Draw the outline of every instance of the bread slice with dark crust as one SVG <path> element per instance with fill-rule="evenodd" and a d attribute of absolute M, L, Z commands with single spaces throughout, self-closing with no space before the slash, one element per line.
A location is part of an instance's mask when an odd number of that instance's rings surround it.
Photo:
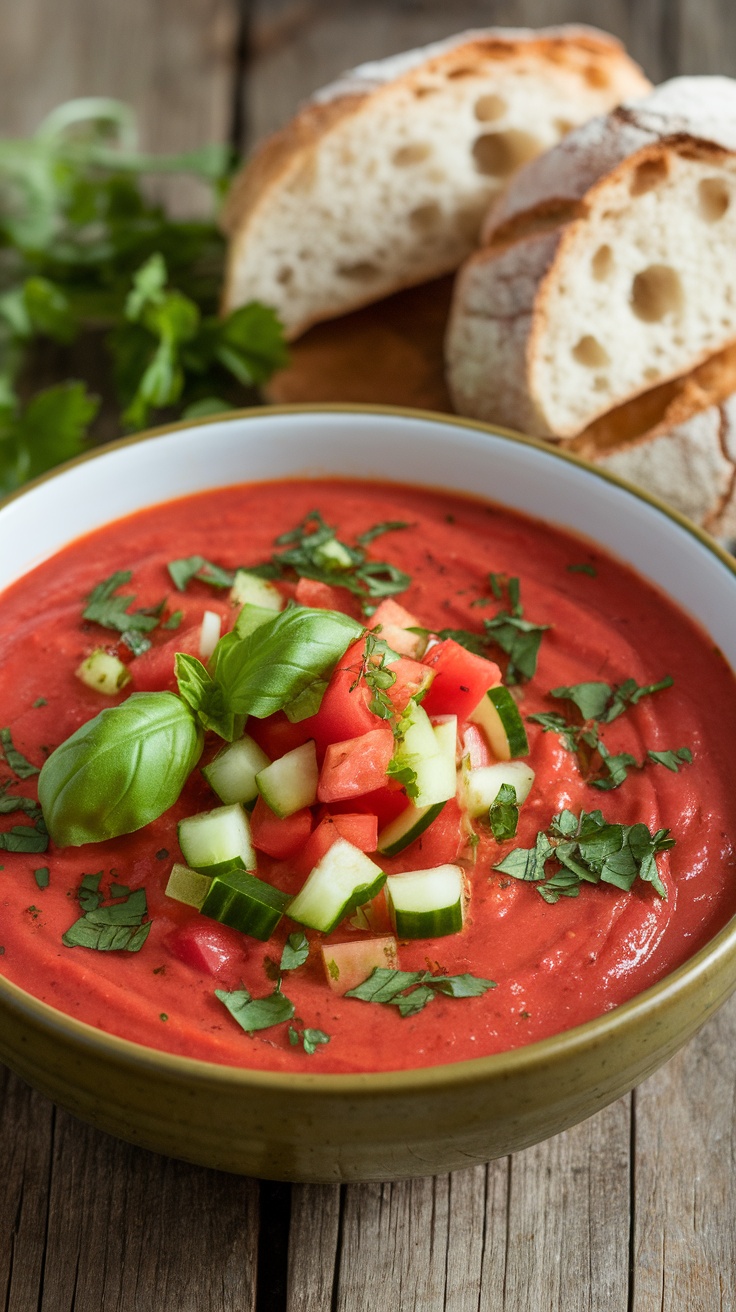
<path fill-rule="evenodd" d="M 358 68 L 312 98 L 286 127 L 263 144 L 234 185 L 223 218 L 231 239 L 223 307 L 226 311 L 255 298 L 276 308 L 291 339 L 312 325 L 454 270 L 476 245 L 481 218 L 519 165 L 559 141 L 571 128 L 628 97 L 645 95 L 651 85 L 615 39 L 594 29 L 571 26 L 538 30 L 492 29 L 464 33 L 429 47 Z"/>

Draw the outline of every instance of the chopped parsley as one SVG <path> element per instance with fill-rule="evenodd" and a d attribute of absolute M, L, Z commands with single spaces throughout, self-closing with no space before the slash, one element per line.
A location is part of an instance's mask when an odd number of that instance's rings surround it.
<path fill-rule="evenodd" d="M 536 672 L 539 651 L 543 635 L 551 626 L 547 624 L 538 624 L 524 618 L 520 595 L 520 580 L 492 572 L 489 576 L 489 584 L 496 600 L 506 600 L 506 607 L 490 618 L 484 619 L 482 632 L 450 627 L 438 630 L 436 636 L 443 640 L 452 639 L 476 655 L 487 657 L 490 648 L 496 646 L 508 656 L 505 674 L 506 684 L 514 684 L 531 679 Z M 469 604 L 475 606 L 489 604 L 490 599 L 479 598 Z M 424 628 L 412 628 L 408 631 L 428 635 L 430 631 Z"/>
<path fill-rule="evenodd" d="M 517 800 L 516 788 L 512 785 L 505 783 L 500 786 L 499 791 L 489 809 L 489 822 L 494 838 L 498 841 L 507 841 L 516 835 L 519 813 L 519 808 Z"/>
<path fill-rule="evenodd" d="M 344 996 L 364 1001 L 395 1006 L 402 1017 L 412 1016 L 423 1010 L 438 994 L 455 998 L 477 997 L 496 986 L 495 982 L 468 974 L 452 976 L 433 974 L 429 971 L 404 971 L 392 968 L 376 967 L 368 978 L 360 986 L 346 992 Z"/>
<path fill-rule="evenodd" d="M 48 849 L 49 837 L 43 817 L 39 814 L 31 825 L 17 825 L 6 831 L 0 831 L 0 850 L 16 853 L 29 853 L 40 854 Z"/>
<path fill-rule="evenodd" d="M 34 878 L 39 889 L 43 889 L 48 888 L 50 876 L 50 871 L 48 867 L 42 867 L 34 870 Z"/>
<path fill-rule="evenodd" d="M 144 608 L 129 613 L 128 608 L 136 599 L 135 594 L 119 595 L 117 590 L 131 581 L 132 574 L 130 570 L 115 572 L 107 579 L 98 584 L 87 596 L 87 604 L 82 613 L 84 619 L 98 624 L 102 627 L 120 632 L 127 643 L 131 645 L 131 635 L 140 635 L 152 631 L 159 623 L 164 605 L 163 601 L 153 608 Z"/>
<path fill-rule="evenodd" d="M 27 779 L 40 773 L 40 769 L 27 760 L 13 744 L 10 727 L 2 727 L 0 731 L 0 757 L 4 758 L 11 771 L 20 779 Z"/>
<path fill-rule="evenodd" d="M 381 533 L 410 526 L 396 521 L 390 521 L 373 527 L 357 538 L 357 545 L 351 546 L 337 538 L 335 529 L 326 523 L 319 511 L 315 510 L 306 515 L 298 526 L 276 538 L 275 545 L 287 549 L 275 553 L 266 565 L 254 568 L 251 572 L 266 577 L 288 577 L 293 571 L 297 576 L 343 587 L 360 598 L 378 598 L 404 592 L 410 585 L 411 577 L 390 563 L 368 559 L 364 548 Z"/>
<path fill-rule="evenodd" d="M 215 995 L 223 1004 L 237 1023 L 248 1033 L 268 1028 L 291 1019 L 295 1011 L 294 1004 L 282 994 L 279 987 L 264 998 L 254 998 L 242 984 L 240 989 L 229 992 L 222 990 L 215 990 Z"/>
<path fill-rule="evenodd" d="M 216 588 L 227 589 L 232 588 L 235 577 L 235 571 L 229 571 L 209 561 L 201 555 L 194 555 L 188 558 L 181 558 L 168 563 L 168 572 L 177 590 L 183 592 L 193 579 L 207 583 Z M 173 628 L 178 626 L 171 622 L 173 616 L 165 623 L 164 627 Z M 173 613 L 181 617 L 182 611 Z"/>
<path fill-rule="evenodd" d="M 573 563 L 566 566 L 567 571 L 573 573 L 579 573 L 587 575 L 594 578 L 597 577 L 597 571 L 594 565 L 590 563 L 581 563 L 579 564 Z"/>
<path fill-rule="evenodd" d="M 330 1043 L 330 1036 L 320 1029 L 295 1027 L 290 1025 L 288 1031 L 289 1042 L 293 1046 L 297 1046 L 301 1040 L 304 1051 L 307 1055 L 313 1055 L 319 1045 Z"/>
<path fill-rule="evenodd" d="M 101 874 L 83 876 L 77 895 L 84 913 L 62 936 L 62 943 L 68 947 L 83 947 L 99 951 L 139 951 L 148 937 L 152 922 L 148 920 L 144 922 L 147 912 L 146 892 L 143 888 L 135 890 L 122 900 L 105 903 L 99 888 Z"/>
<path fill-rule="evenodd" d="M 47 705 L 48 703 L 47 699 L 41 695 L 40 697 L 36 698 L 32 704 L 32 708 L 39 708 Z"/>
<path fill-rule="evenodd" d="M 553 818 L 548 830 L 538 832 L 534 847 L 515 849 L 492 868 L 516 879 L 532 882 L 547 903 L 556 903 L 561 896 L 577 897 L 582 883 L 607 883 L 629 892 L 637 878 L 650 884 L 661 898 L 667 899 L 667 891 L 658 874 L 656 856 L 676 845 L 668 830 L 661 829 L 652 834 L 644 823 L 625 825 L 607 822 L 600 811 L 586 812 L 582 809 L 579 816 L 565 809 Z M 547 868 L 549 861 L 555 863 L 550 874 Z"/>
<path fill-rule="evenodd" d="M 309 953 L 309 942 L 302 931 L 296 931 L 289 935 L 283 949 L 279 969 L 285 971 L 296 969 L 307 960 Z"/>

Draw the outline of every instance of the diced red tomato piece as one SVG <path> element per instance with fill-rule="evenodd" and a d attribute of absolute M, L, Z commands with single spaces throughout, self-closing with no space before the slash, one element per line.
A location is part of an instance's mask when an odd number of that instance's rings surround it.
<path fill-rule="evenodd" d="M 418 619 L 392 598 L 383 598 L 370 620 L 371 629 L 380 626 L 380 637 L 384 639 L 390 647 L 401 655 L 413 658 L 420 656 L 427 644 L 424 635 L 407 632 L 411 627 L 422 627 Z"/>
<path fill-rule="evenodd" d="M 406 794 L 401 784 L 394 780 L 388 780 L 385 786 L 355 798 L 330 803 L 330 814 L 337 820 L 344 811 L 363 812 L 376 816 L 379 828 L 383 828 L 403 811 L 407 804 Z"/>
<path fill-rule="evenodd" d="M 381 719 L 368 709 L 371 694 L 363 679 L 357 682 L 363 660 L 365 645 L 364 639 L 360 639 L 349 647 L 336 666 L 322 700 L 319 712 L 302 724 L 309 727 L 309 736 L 314 737 L 319 755 L 332 743 L 342 742 L 367 733 L 382 723 Z"/>
<path fill-rule="evenodd" d="M 338 944 L 323 945 L 321 949 L 327 982 L 332 991 L 341 996 L 349 990 L 358 986 L 367 979 L 375 968 L 398 969 L 398 947 L 395 937 L 388 935 L 380 938 L 361 939 Z"/>
<path fill-rule="evenodd" d="M 310 740 L 314 734 L 309 727 L 315 717 L 293 724 L 289 721 L 283 712 L 279 711 L 263 719 L 252 717 L 247 722 L 247 732 L 272 761 Z"/>
<path fill-rule="evenodd" d="M 195 625 L 178 632 L 166 642 L 155 644 L 135 659 L 130 668 L 135 691 L 171 690 L 176 692 L 177 686 L 174 669 L 176 652 L 181 652 L 198 656 L 201 630 L 201 621 Z"/>
<path fill-rule="evenodd" d="M 376 815 L 367 813 L 342 813 L 330 817 L 340 836 L 365 853 L 370 853 L 375 851 L 377 843 L 378 831 L 378 821 Z"/>
<path fill-rule="evenodd" d="M 327 746 L 320 774 L 317 795 L 320 801 L 327 802 L 360 796 L 379 787 L 385 782 L 387 769 L 394 753 L 394 737 L 390 725 L 382 725 L 356 737 Z"/>
<path fill-rule="evenodd" d="M 495 663 L 469 651 L 451 638 L 438 643 L 427 652 L 423 662 L 435 671 L 435 678 L 421 704 L 428 714 L 456 714 L 461 719 L 466 719 L 476 707 L 487 690 L 501 683 L 501 671 Z"/>
<path fill-rule="evenodd" d="M 345 613 L 356 619 L 362 618 L 359 600 L 345 588 L 310 579 L 300 578 L 296 584 L 295 599 L 298 604 L 312 608 L 333 610 Z"/>
<path fill-rule="evenodd" d="M 436 818 L 420 836 L 396 857 L 390 859 L 390 868 L 395 871 L 430 868 L 447 863 L 454 863 L 464 848 L 468 838 L 467 821 L 455 798 L 448 800 Z"/>
<path fill-rule="evenodd" d="M 277 859 L 284 859 L 290 857 L 304 845 L 312 830 L 312 814 L 310 809 L 306 807 L 284 818 L 276 816 L 270 809 L 263 799 L 259 795 L 251 816 L 250 825 L 252 839 L 256 848 Z"/>
<path fill-rule="evenodd" d="M 396 675 L 395 683 L 385 690 L 395 712 L 399 715 L 406 707 L 410 699 L 415 696 L 421 690 L 429 687 L 434 678 L 434 672 L 423 663 L 406 657 L 401 657 L 396 661 L 392 662 L 388 668 Z"/>
<path fill-rule="evenodd" d="M 310 872 L 338 838 L 344 838 L 362 851 L 371 852 L 375 851 L 377 842 L 378 822 L 375 816 L 364 814 L 351 814 L 347 815 L 326 815 L 321 820 L 302 847 L 295 855 L 293 865 L 304 877 Z"/>
<path fill-rule="evenodd" d="M 205 917 L 199 917 L 187 923 L 178 926 L 167 935 L 164 941 L 167 949 L 174 957 L 196 970 L 215 976 L 229 969 L 237 972 L 241 967 L 244 957 L 244 939 L 242 935 Z"/>

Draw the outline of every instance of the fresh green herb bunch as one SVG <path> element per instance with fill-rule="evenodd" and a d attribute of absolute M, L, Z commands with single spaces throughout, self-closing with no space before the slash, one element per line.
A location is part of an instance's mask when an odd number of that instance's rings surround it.
<path fill-rule="evenodd" d="M 286 358 L 281 327 L 272 309 L 252 302 L 220 320 L 216 312 L 224 258 L 224 241 L 215 224 L 216 208 L 226 188 L 232 161 L 228 147 L 210 146 L 177 155 L 153 156 L 139 152 L 133 110 L 114 99 L 91 98 L 65 103 L 48 116 L 29 140 L 0 140 L 0 496 L 82 450 L 101 401 L 88 390 L 90 379 L 68 379 L 79 370 L 77 357 L 98 359 L 101 340 L 104 377 L 93 382 L 116 396 L 118 430 L 143 428 L 153 415 L 193 417 L 244 403 L 243 389 L 262 383 Z M 153 174 L 188 173 L 200 179 L 211 192 L 211 215 L 204 220 L 173 219 L 145 193 L 147 181 Z M 32 381 L 44 343 L 55 343 L 51 372 L 61 380 L 34 393 Z M 42 373 L 49 374 L 49 360 L 44 356 Z"/>

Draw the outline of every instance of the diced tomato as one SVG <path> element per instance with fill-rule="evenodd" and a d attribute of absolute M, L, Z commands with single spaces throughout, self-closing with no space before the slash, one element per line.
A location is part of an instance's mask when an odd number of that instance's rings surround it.
<path fill-rule="evenodd" d="M 338 838 L 344 838 L 363 851 L 372 852 L 376 849 L 378 827 L 376 817 L 365 814 L 351 814 L 349 815 L 326 815 L 321 820 L 302 847 L 295 855 L 293 861 L 294 868 L 305 877 L 310 872 Z"/>
<path fill-rule="evenodd" d="M 429 687 L 434 678 L 434 672 L 421 662 L 405 657 L 401 657 L 396 661 L 392 662 L 388 668 L 396 675 L 395 683 L 385 690 L 395 712 L 399 715 L 406 707 L 410 699 L 422 690 Z"/>
<path fill-rule="evenodd" d="M 394 753 L 394 737 L 390 725 L 382 725 L 357 737 L 331 744 L 327 748 L 320 773 L 317 794 L 319 801 L 326 802 L 356 797 L 380 787 L 385 782 L 387 769 Z"/>
<path fill-rule="evenodd" d="M 383 598 L 370 620 L 371 629 L 380 626 L 380 637 L 384 639 L 392 649 L 404 656 L 415 658 L 421 655 L 426 645 L 426 640 L 423 635 L 407 632 L 411 627 L 422 627 L 419 620 L 392 598 Z"/>
<path fill-rule="evenodd" d="M 178 926 L 167 935 L 164 942 L 171 955 L 196 970 L 215 976 L 228 969 L 240 971 L 244 956 L 244 936 L 205 917 L 199 917 L 187 923 Z"/>
<path fill-rule="evenodd" d="M 435 678 L 421 704 L 428 714 L 457 714 L 459 719 L 466 719 L 476 707 L 487 690 L 501 683 L 501 671 L 495 663 L 469 651 L 451 638 L 438 643 L 427 652 L 423 662 L 435 671 Z"/>
<path fill-rule="evenodd" d="M 310 727 L 315 717 L 293 724 L 287 718 L 283 712 L 279 711 L 263 719 L 250 717 L 247 724 L 247 732 L 272 761 L 310 740 L 314 736 Z"/>
<path fill-rule="evenodd" d="M 359 600 L 345 588 L 310 579 L 300 578 L 296 585 L 295 594 L 295 599 L 298 604 L 312 608 L 333 610 L 347 614 L 356 619 L 361 619 L 361 613 Z"/>
<path fill-rule="evenodd" d="M 395 871 L 430 868 L 447 863 L 455 862 L 465 846 L 468 837 L 467 820 L 457 801 L 453 798 L 447 801 L 437 817 L 420 836 L 396 857 L 391 859 L 391 869 Z"/>
<path fill-rule="evenodd" d="M 363 679 L 358 682 L 364 654 L 365 644 L 364 639 L 360 639 L 349 647 L 336 666 L 322 700 L 319 711 L 302 725 L 309 725 L 309 735 L 315 738 L 319 756 L 330 743 L 339 743 L 364 734 L 382 724 L 381 719 L 368 709 L 371 694 Z"/>
<path fill-rule="evenodd" d="M 321 950 L 327 982 L 334 993 L 341 995 L 363 983 L 376 968 L 398 969 L 398 947 L 395 937 L 387 935 L 379 938 L 361 939 L 350 942 L 322 946 Z"/>
<path fill-rule="evenodd" d="M 310 809 L 306 807 L 284 818 L 276 816 L 270 809 L 260 795 L 256 802 L 250 821 L 251 837 L 256 848 L 277 859 L 284 859 L 291 856 L 303 846 L 312 831 L 312 814 Z"/>
<path fill-rule="evenodd" d="M 176 652 L 182 652 L 198 657 L 201 629 L 201 621 L 195 625 L 178 632 L 166 642 L 155 644 L 135 659 L 130 668 L 135 691 L 169 690 L 176 691 L 177 687 L 174 669 Z"/>
<path fill-rule="evenodd" d="M 367 813 L 344 813 L 334 815 L 330 817 L 340 836 L 365 853 L 370 853 L 375 851 L 377 843 L 378 829 L 378 821 L 376 815 Z"/>
<path fill-rule="evenodd" d="M 483 767 L 492 763 L 494 759 L 485 735 L 479 725 L 469 722 L 461 727 L 460 733 L 463 755 L 467 755 L 471 769 Z"/>
<path fill-rule="evenodd" d="M 344 811 L 363 812 L 376 816 L 379 828 L 382 828 L 399 815 L 405 808 L 407 804 L 406 794 L 401 784 L 390 779 L 385 786 L 355 798 L 330 803 L 330 814 L 337 820 Z"/>

